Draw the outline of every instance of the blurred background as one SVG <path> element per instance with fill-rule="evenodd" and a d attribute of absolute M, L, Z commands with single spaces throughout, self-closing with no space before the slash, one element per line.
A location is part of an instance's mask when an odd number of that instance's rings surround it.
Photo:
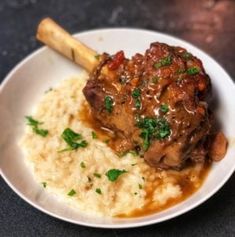
<path fill-rule="evenodd" d="M 49 16 L 53 18 L 73 33 L 91 29 L 107 27 L 131 27 L 149 29 L 171 34 L 184 39 L 198 46 L 210 54 L 223 65 L 233 78 L 235 77 L 234 67 L 235 55 L 235 0 L 126 0 L 66 0 L 0 0 L 0 78 L 2 79 L 5 75 L 12 67 L 16 63 L 39 46 L 34 37 L 37 24 L 44 17 Z"/>
<path fill-rule="evenodd" d="M 53 18 L 72 33 L 93 29 L 109 27 L 126 27 L 143 28 L 170 34 L 186 40 L 207 52 L 223 66 L 231 76 L 235 79 L 235 0 L 123 0 L 41 0 L 0 0 L 0 82 L 4 79 L 5 75 L 21 60 L 30 53 L 41 46 L 34 38 L 37 25 L 42 18 L 49 16 Z M 235 178 L 234 174 L 229 182 L 211 199 L 193 211 L 173 220 L 157 225 L 131 230 L 99 230 L 72 225 L 52 218 L 34 209 L 15 195 L 0 177 L 0 236 L 98 236 L 208 236 L 235 236 L 235 191 L 234 186 Z"/>

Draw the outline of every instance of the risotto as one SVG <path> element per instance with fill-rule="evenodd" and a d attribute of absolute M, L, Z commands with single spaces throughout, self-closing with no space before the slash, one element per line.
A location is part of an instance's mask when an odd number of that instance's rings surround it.
<path fill-rule="evenodd" d="M 159 171 L 147 165 L 144 160 L 137 155 L 131 152 L 121 156 L 116 154 L 107 146 L 107 141 L 102 139 L 95 131 L 80 119 L 80 112 L 82 107 L 86 102 L 82 92 L 88 76 L 84 73 L 79 76 L 62 81 L 57 88 L 51 89 L 46 92 L 32 115 L 33 121 L 37 121 L 36 128 L 31 126 L 27 126 L 21 144 L 24 148 L 26 159 L 32 168 L 35 178 L 42 186 L 47 191 L 54 193 L 66 202 L 81 211 L 99 216 L 108 216 L 127 217 L 144 215 L 158 211 L 180 202 L 198 189 L 202 183 L 206 173 L 205 165 L 201 164 L 191 167 L 179 172 L 175 171 Z M 80 135 L 80 140 L 86 142 L 75 149 L 68 149 L 68 145 L 63 135 L 66 129 Z M 46 133 L 40 134 L 39 128 Z"/>

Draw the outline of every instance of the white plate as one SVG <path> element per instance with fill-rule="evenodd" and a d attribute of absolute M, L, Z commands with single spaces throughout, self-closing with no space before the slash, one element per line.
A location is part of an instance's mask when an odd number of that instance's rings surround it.
<path fill-rule="evenodd" d="M 36 51 L 26 58 L 13 69 L 5 79 L 1 86 L 0 93 L 0 129 L 1 133 L 0 140 L 0 158 L 1 175 L 12 189 L 22 198 L 36 208 L 50 215 L 69 222 L 88 226 L 108 228 L 125 228 L 142 226 L 160 222 L 173 218 L 188 211 L 202 203 L 218 191 L 229 178 L 235 169 L 235 87 L 232 81 L 226 72 L 208 55 L 185 41 L 163 34 L 144 30 L 128 29 L 106 29 L 102 30 L 96 30 L 77 34 L 76 37 L 99 52 L 105 51 L 109 53 L 114 53 L 119 50 L 124 49 L 126 56 L 130 56 L 138 52 L 143 52 L 148 48 L 150 43 L 156 41 L 163 42 L 172 45 L 178 45 L 185 48 L 201 59 L 208 74 L 210 75 L 214 89 L 218 95 L 219 102 L 218 115 L 221 120 L 225 133 L 229 139 L 229 144 L 228 151 L 225 158 L 221 162 L 214 164 L 208 177 L 200 190 L 185 201 L 159 213 L 144 217 L 123 219 L 113 219 L 92 218 L 72 209 L 54 198 L 42 189 L 34 180 L 31 173 L 25 165 L 23 154 L 17 143 L 22 135 L 25 121 L 24 116 L 30 114 L 33 106 L 35 106 L 43 94 L 49 87 L 53 87 L 60 81 L 80 72 L 80 68 L 46 47 Z"/>

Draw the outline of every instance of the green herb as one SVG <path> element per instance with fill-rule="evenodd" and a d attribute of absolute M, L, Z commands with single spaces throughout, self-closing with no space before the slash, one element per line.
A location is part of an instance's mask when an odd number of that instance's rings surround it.
<path fill-rule="evenodd" d="M 141 90 L 139 88 L 135 88 L 132 93 L 132 97 L 135 98 L 136 98 L 140 97 L 141 93 Z"/>
<path fill-rule="evenodd" d="M 147 151 L 150 145 L 150 135 L 148 130 L 146 129 L 142 131 L 140 135 L 143 139 L 143 147 L 144 151 Z"/>
<path fill-rule="evenodd" d="M 137 164 L 135 163 L 133 164 L 131 164 L 131 166 L 135 166 Z"/>
<path fill-rule="evenodd" d="M 34 132 L 39 135 L 43 137 L 46 137 L 48 134 L 48 130 L 43 129 L 39 129 L 38 126 L 42 124 L 43 124 L 43 123 L 36 120 L 31 117 L 33 116 L 27 116 L 24 118 L 26 118 L 28 122 L 27 125 L 31 126 L 33 131 Z"/>
<path fill-rule="evenodd" d="M 109 169 L 111 170 L 107 171 L 105 175 L 106 175 L 109 181 L 113 182 L 117 180 L 119 176 L 127 172 L 126 170 L 113 169 Z"/>
<path fill-rule="evenodd" d="M 163 118 L 162 119 L 158 119 L 157 124 L 157 129 L 159 130 L 157 130 L 155 135 L 156 139 L 162 139 L 167 137 L 170 135 L 170 131 L 171 132 L 169 123 Z"/>
<path fill-rule="evenodd" d="M 187 52 L 184 52 L 182 55 L 183 58 L 187 60 L 191 59 L 192 58 L 192 54 Z"/>
<path fill-rule="evenodd" d="M 34 127 L 39 126 L 37 125 L 43 124 L 43 123 L 36 120 L 31 117 L 33 116 L 28 116 L 24 117 L 26 118 L 28 122 L 27 125 Z"/>
<path fill-rule="evenodd" d="M 78 140 L 82 138 L 81 134 L 75 132 L 71 129 L 70 128 L 66 128 L 63 132 L 62 134 L 62 138 L 70 145 L 71 142 Z"/>
<path fill-rule="evenodd" d="M 87 141 L 84 140 L 79 143 L 74 144 L 76 143 L 74 143 L 73 147 L 69 147 L 58 151 L 60 154 L 62 152 L 75 150 L 79 148 L 79 147 L 83 147 L 83 148 L 87 146 L 88 145 Z"/>
<path fill-rule="evenodd" d="M 160 140 L 165 138 L 169 136 L 171 131 L 169 123 L 163 118 L 153 118 L 147 117 L 145 118 L 139 118 L 139 120 L 137 122 L 137 126 L 142 129 L 142 131 L 140 135 L 143 139 L 143 148 L 146 152 L 147 151 L 150 145 L 150 143 L 152 139 L 156 139 Z"/>
<path fill-rule="evenodd" d="M 141 189 L 144 187 L 140 184 L 138 185 L 140 190 Z"/>
<path fill-rule="evenodd" d="M 69 147 L 62 150 L 59 152 L 74 150 L 80 148 L 78 147 L 83 147 L 83 148 L 87 146 L 88 145 L 87 141 L 83 140 L 82 141 L 78 143 L 77 140 L 83 139 L 82 138 L 81 134 L 75 132 L 71 129 L 70 128 L 66 128 L 63 132 L 61 136 L 63 140 L 67 143 Z"/>
<path fill-rule="evenodd" d="M 192 67 L 187 69 L 187 73 L 190 75 L 195 75 L 199 73 L 200 71 L 200 69 L 196 67 Z"/>
<path fill-rule="evenodd" d="M 88 181 L 88 182 L 92 182 L 92 179 L 88 176 L 87 175 Z"/>
<path fill-rule="evenodd" d="M 84 162 L 82 161 L 80 164 L 81 169 L 82 168 L 86 168 L 86 166 Z"/>
<path fill-rule="evenodd" d="M 100 58 L 100 54 L 99 56 L 98 54 L 94 56 L 98 61 Z"/>
<path fill-rule="evenodd" d="M 138 109 L 142 108 L 141 107 L 141 102 L 139 98 L 135 100 L 135 107 Z"/>
<path fill-rule="evenodd" d="M 164 58 L 160 59 L 161 60 L 153 65 L 153 66 L 158 69 L 159 68 L 161 67 L 170 65 L 172 62 L 172 58 L 170 54 L 169 56 L 168 56 Z"/>
<path fill-rule="evenodd" d="M 105 108 L 108 113 L 111 113 L 113 109 L 113 99 L 109 96 L 105 96 Z"/>
<path fill-rule="evenodd" d="M 46 188 L 47 184 L 46 182 L 42 182 L 43 187 Z"/>
<path fill-rule="evenodd" d="M 97 138 L 97 134 L 93 131 L 92 132 L 92 138 L 95 139 Z"/>
<path fill-rule="evenodd" d="M 152 79 L 152 83 L 155 84 L 159 81 L 160 78 L 156 76 L 155 75 Z"/>
<path fill-rule="evenodd" d="M 94 173 L 93 175 L 98 178 L 101 178 L 101 174 L 97 173 Z"/>
<path fill-rule="evenodd" d="M 160 106 L 160 110 L 164 113 L 167 113 L 169 110 L 169 108 L 167 104 L 163 104 Z"/>
<path fill-rule="evenodd" d="M 96 193 L 100 194 L 101 196 L 102 192 L 100 188 L 98 188 L 94 191 L 96 191 Z"/>
<path fill-rule="evenodd" d="M 137 195 L 139 193 L 135 192 L 134 195 Z"/>
<path fill-rule="evenodd" d="M 70 196 L 74 196 L 76 193 L 77 192 L 73 189 L 71 189 L 67 195 Z"/>
<path fill-rule="evenodd" d="M 138 109 L 142 108 L 141 107 L 141 102 L 140 98 L 141 94 L 141 90 L 139 88 L 135 88 L 132 93 L 132 97 L 134 98 L 135 102 L 135 107 Z"/>
<path fill-rule="evenodd" d="M 33 131 L 37 134 L 43 137 L 46 137 L 48 134 L 48 130 L 43 129 L 33 128 Z"/>

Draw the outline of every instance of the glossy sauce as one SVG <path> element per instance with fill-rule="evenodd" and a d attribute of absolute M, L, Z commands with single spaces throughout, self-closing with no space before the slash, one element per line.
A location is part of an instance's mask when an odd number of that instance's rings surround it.
<path fill-rule="evenodd" d="M 152 199 L 155 186 L 154 183 L 151 188 L 148 190 L 145 189 L 147 193 L 146 198 L 147 202 L 146 203 L 142 208 L 138 209 L 135 210 L 128 214 L 121 214 L 116 217 L 125 218 L 139 217 L 144 216 L 151 215 L 169 208 L 187 199 L 188 198 L 200 188 L 207 176 L 210 170 L 211 165 L 209 163 L 205 163 L 199 175 L 199 179 L 197 182 L 197 186 L 195 187 L 193 183 L 190 181 L 188 176 L 186 175 L 178 179 L 177 183 L 180 187 L 182 192 L 182 196 L 175 198 L 169 198 L 165 204 L 160 206 L 154 205 L 153 206 L 154 202 L 150 200 L 152 200 Z"/>
<path fill-rule="evenodd" d="M 79 119 L 86 125 L 91 128 L 95 131 L 98 138 L 100 140 L 104 142 L 111 148 L 115 151 L 117 151 L 117 152 L 117 155 L 121 155 L 123 154 L 122 152 L 118 152 L 117 149 L 117 145 L 121 144 L 120 143 L 120 139 L 116 134 L 116 133 L 111 130 L 110 129 L 103 126 L 102 125 L 101 123 L 92 116 L 92 112 L 89 105 L 88 106 L 87 102 L 84 102 L 81 107 L 81 109 L 79 115 Z"/>
<path fill-rule="evenodd" d="M 98 139 L 103 141 L 107 143 L 109 141 L 114 138 L 114 133 L 110 130 L 102 126 L 92 115 L 92 113 L 89 105 L 85 102 L 84 102 L 81 107 L 81 109 L 79 115 L 79 119 L 86 125 L 91 128 L 96 132 Z"/>
<path fill-rule="evenodd" d="M 181 197 L 169 199 L 165 204 L 160 206 L 154 205 L 152 199 L 154 192 L 155 188 L 161 183 L 161 179 L 157 178 L 158 184 L 153 184 L 157 182 L 147 181 L 148 177 L 145 177 L 147 182 L 152 184 L 148 187 L 144 187 L 146 192 L 146 198 L 145 196 L 146 204 L 141 209 L 137 209 L 127 215 L 128 214 L 121 214 L 116 217 L 123 218 L 127 218 L 144 216 L 156 213 L 166 209 L 175 205 L 185 200 L 199 189 L 203 183 L 206 178 L 212 163 L 206 162 L 197 174 L 198 178 L 196 187 L 190 179 L 190 175 L 185 172 L 185 174 L 179 173 L 185 171 L 166 171 L 170 176 L 174 176 L 177 181 L 176 183 L 180 186 L 182 193 Z M 115 134 L 111 131 L 106 128 L 101 126 L 99 122 L 93 118 L 89 105 L 85 102 L 82 106 L 79 115 L 80 120 L 86 125 L 91 128 L 96 132 L 98 139 L 105 142 L 109 141 L 108 144 L 112 148 L 112 141 L 115 140 Z M 190 170 L 194 170 L 194 165 L 189 165 L 186 169 Z"/>

